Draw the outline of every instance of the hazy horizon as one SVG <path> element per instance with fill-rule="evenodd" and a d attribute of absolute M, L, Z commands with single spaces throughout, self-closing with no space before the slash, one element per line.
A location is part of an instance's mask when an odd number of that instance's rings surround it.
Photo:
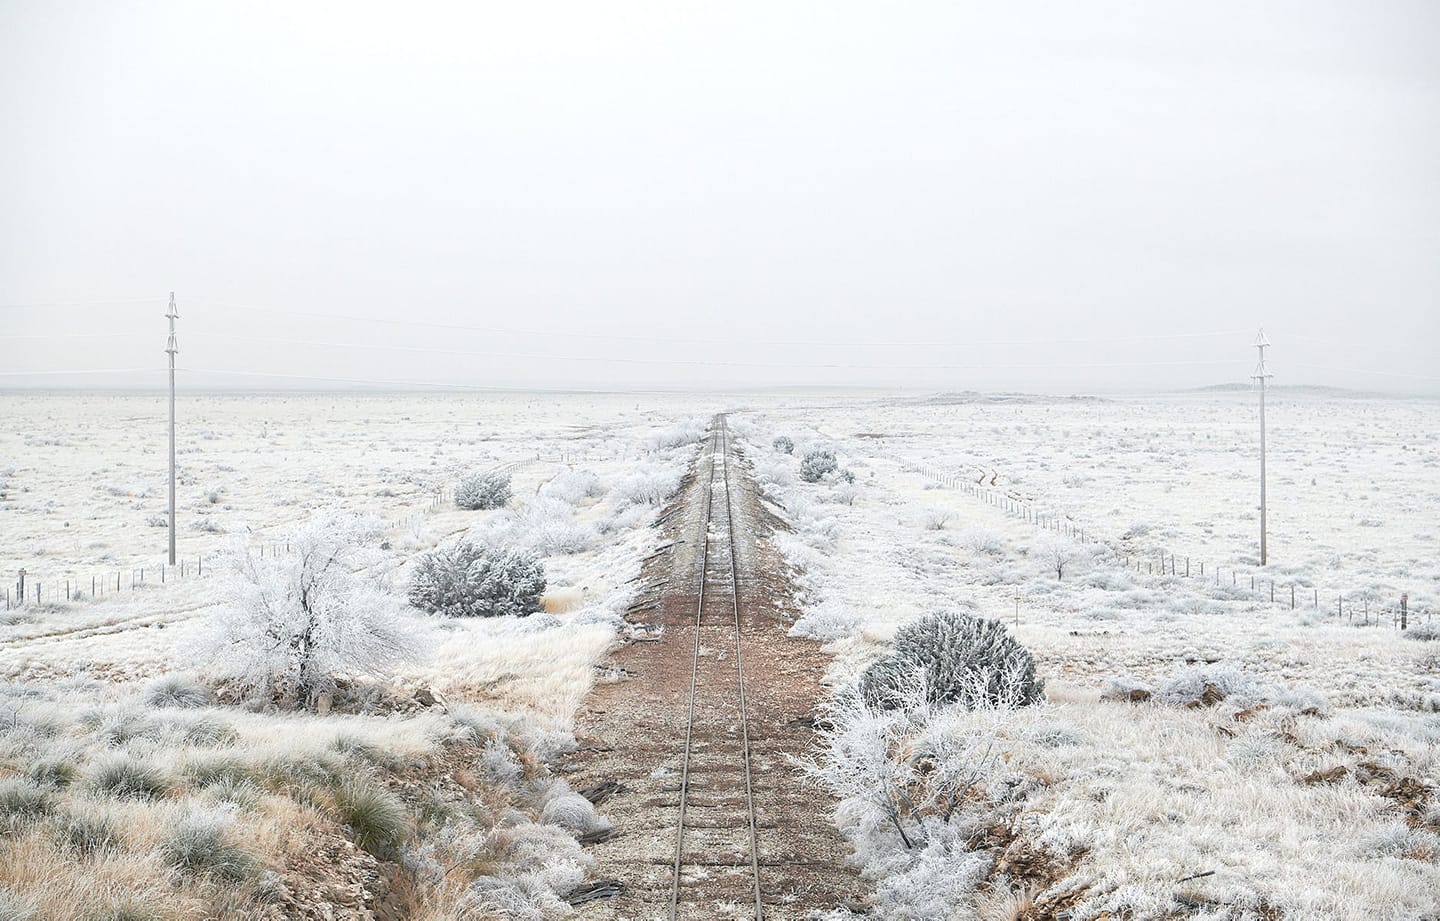
<path fill-rule="evenodd" d="M 14 139 L 0 153 L 0 390 L 163 387 L 166 295 L 176 292 L 182 389 L 238 392 L 430 384 L 467 389 L 670 391 L 818 388 L 1116 393 L 1185 389 L 1249 379 L 1257 327 L 1269 335 L 1274 383 L 1414 394 L 1440 393 L 1440 8 L 1428 2 L 1108 3 L 1085 5 L 823 4 L 446 6 L 103 4 L 0 2 L 0 115 Z"/>

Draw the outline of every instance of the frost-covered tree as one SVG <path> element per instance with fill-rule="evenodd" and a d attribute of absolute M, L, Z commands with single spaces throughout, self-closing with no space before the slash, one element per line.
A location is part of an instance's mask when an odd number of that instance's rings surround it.
<path fill-rule="evenodd" d="M 775 451 L 785 454 L 792 454 L 794 449 L 794 442 L 789 436 L 781 435 L 773 439 L 772 446 Z"/>
<path fill-rule="evenodd" d="M 512 496 L 511 478 L 509 474 L 492 472 L 471 474 L 461 479 L 455 490 L 455 502 L 460 508 L 470 510 L 488 510 L 504 506 Z"/>
<path fill-rule="evenodd" d="M 916 681 L 923 683 L 925 700 L 933 704 L 959 703 L 968 708 L 999 705 L 1026 706 L 1043 700 L 1043 681 L 1036 677 L 1033 658 L 1027 649 L 1007 633 L 1001 622 L 949 611 L 921 618 L 897 631 L 891 654 L 872 664 L 862 675 L 861 692 L 868 706 L 883 709 L 902 707 Z"/>
<path fill-rule="evenodd" d="M 1063 581 L 1065 570 L 1076 557 L 1078 549 L 1074 543 L 1062 537 L 1055 535 L 1049 535 L 1036 544 L 1036 552 L 1049 568 L 1054 570 L 1057 581 Z"/>
<path fill-rule="evenodd" d="M 806 482 L 813 483 L 817 482 L 837 468 L 837 463 L 835 455 L 826 449 L 808 451 L 803 458 L 800 465 L 800 478 Z"/>
<path fill-rule="evenodd" d="M 217 584 L 220 603 L 194 653 L 210 664 L 209 672 L 246 698 L 312 707 L 319 696 L 333 690 L 337 676 L 380 676 L 418 655 L 420 647 L 412 625 L 408 624 L 398 600 L 375 580 L 357 570 L 378 558 L 373 549 L 380 536 L 376 523 L 352 516 L 326 513 L 317 515 L 288 535 L 291 553 L 261 558 L 245 546 L 230 551 Z"/>
<path fill-rule="evenodd" d="M 538 610 L 546 582 L 543 565 L 535 555 L 523 549 L 495 549 L 470 541 L 461 541 L 421 555 L 413 570 L 409 596 L 410 603 L 429 612 L 461 617 L 526 616 Z"/>

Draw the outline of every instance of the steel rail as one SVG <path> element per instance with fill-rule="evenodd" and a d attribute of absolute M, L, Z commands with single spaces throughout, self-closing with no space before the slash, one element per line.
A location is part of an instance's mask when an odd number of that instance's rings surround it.
<path fill-rule="evenodd" d="M 746 792 L 756 917 L 757 921 L 764 919 L 764 911 L 760 878 L 756 813 L 754 804 L 751 755 L 742 653 L 738 566 L 738 545 L 735 537 L 733 505 L 731 499 L 728 458 L 728 432 L 725 416 L 720 415 L 720 427 L 722 469 L 729 536 L 732 605 L 735 629 L 735 643 Z"/>
<path fill-rule="evenodd" d="M 724 416 L 720 415 L 711 437 L 711 453 L 702 526 L 704 540 L 702 544 L 700 585 L 696 603 L 695 632 L 690 693 L 680 789 L 680 800 L 669 914 L 670 921 L 677 921 L 678 917 L 689 779 L 690 756 L 694 730 L 703 609 L 710 556 L 710 538 L 716 467 L 716 452 L 720 455 L 719 465 L 725 495 L 733 622 L 735 630 L 736 665 L 738 678 L 742 752 L 745 779 L 752 876 L 756 920 L 762 921 L 764 914 L 760 877 L 757 826 L 753 792 L 753 776 L 743 669 L 739 593 L 738 559 L 730 485 L 728 455 L 728 433 Z"/>
<path fill-rule="evenodd" d="M 673 876 L 669 910 L 670 921 L 677 921 L 688 789 L 690 754 L 693 735 L 701 640 L 701 622 L 708 569 L 710 541 L 709 533 L 715 469 L 715 451 L 718 445 L 718 432 L 711 436 L 710 463 L 706 485 L 706 496 L 701 524 L 702 538 L 702 550 L 700 570 L 700 582 L 695 611 L 695 636 L 684 752 L 683 756 L 675 855 L 673 863 Z"/>

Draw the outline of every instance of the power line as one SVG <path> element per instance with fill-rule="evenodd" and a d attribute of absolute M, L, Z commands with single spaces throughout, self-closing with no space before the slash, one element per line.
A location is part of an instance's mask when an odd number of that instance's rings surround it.
<path fill-rule="evenodd" d="M 152 367 L 148 368 L 100 369 L 73 369 L 51 370 L 13 371 L 0 371 L 0 375 L 7 376 L 32 376 L 55 375 L 86 374 L 146 373 L 164 371 L 164 367 Z"/>
<path fill-rule="evenodd" d="M 835 362 L 806 363 L 800 362 L 767 362 L 669 358 L 665 357 L 645 358 L 598 355 L 565 355 L 542 353 L 525 353 L 508 350 L 498 351 L 455 349 L 430 346 L 412 346 L 383 343 L 352 343 L 279 337 L 225 336 L 226 341 L 286 344 L 308 347 L 463 355 L 472 357 L 503 358 L 565 362 L 589 362 L 622 364 L 739 367 L 779 369 L 817 369 L 897 370 L 894 365 Z M 1177 361 L 1056 363 L 1052 362 L 1012 363 L 953 363 L 922 365 L 906 364 L 904 370 L 954 370 L 1020 368 L 1165 366 L 1180 365 L 1235 365 L 1241 363 L 1233 358 Z"/>
<path fill-rule="evenodd" d="M 707 337 L 676 337 L 607 333 L 590 333 L 569 331 L 561 329 L 542 329 L 454 323 L 366 316 L 342 313 L 279 309 L 252 305 L 242 305 L 197 298 L 196 303 L 236 310 L 249 311 L 289 317 L 301 316 L 310 318 L 346 320 L 387 325 L 536 336 L 648 342 L 691 343 L 753 344 L 754 340 Z M 780 345 L 820 345 L 827 346 L 915 348 L 921 347 L 958 348 L 973 346 L 1072 344 L 1126 341 L 1130 342 L 1220 337 L 1242 334 L 1242 329 L 1165 334 L 1145 334 L 1114 337 L 1093 337 L 1030 339 L 969 339 L 962 342 L 912 341 L 850 341 L 817 339 L 789 340 L 765 338 L 764 342 Z"/>
<path fill-rule="evenodd" d="M 113 298 L 90 300 L 78 300 L 22 303 L 0 304 L 0 309 L 10 310 L 51 309 L 78 306 L 90 306 L 123 303 L 148 303 L 156 300 L 154 296 L 134 298 Z"/>

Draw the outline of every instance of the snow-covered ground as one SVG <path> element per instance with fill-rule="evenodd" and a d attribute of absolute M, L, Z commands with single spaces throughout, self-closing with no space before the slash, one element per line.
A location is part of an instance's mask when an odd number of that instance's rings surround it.
<path fill-rule="evenodd" d="M 619 635 L 643 557 L 654 549 L 656 508 L 677 487 L 705 427 L 704 400 L 631 397 L 205 396 L 181 401 L 179 554 L 208 566 L 157 579 L 166 530 L 148 523 L 166 504 L 162 402 L 149 396 L 4 396 L 8 428 L 0 440 L 0 558 L 46 588 L 44 604 L 26 603 L 0 618 L 0 825 L 14 833 L 0 847 L 0 916 L 19 918 L 130 913 L 171 919 L 230 915 L 251 904 L 287 905 L 307 917 L 369 917 L 353 907 L 396 881 L 376 860 L 398 860 L 410 882 L 392 892 L 392 912 L 439 921 L 490 908 L 514 917 L 540 917 L 565 910 L 558 896 L 583 880 L 588 859 L 573 837 L 603 825 L 591 806 L 548 772 L 546 760 L 572 746 L 572 714 L 600 674 L 596 663 Z M 418 652 L 377 684 L 346 685 L 317 712 L 218 704 L 205 685 L 229 663 L 206 639 L 234 592 L 224 575 L 226 553 L 244 547 L 262 566 L 291 560 L 286 535 L 320 511 L 379 520 L 381 542 L 365 556 L 362 573 L 394 597 L 399 631 Z M 526 617 L 467 619 L 424 616 L 401 606 L 417 555 L 464 536 L 537 553 L 546 568 L 545 611 Z M 504 508 L 476 512 L 456 507 L 452 488 L 464 473 L 499 470 L 510 475 L 514 494 Z M 112 842 L 71 860 L 68 829 L 82 826 Z M 90 575 L 124 571 L 121 589 L 90 594 Z M 53 586 L 67 577 L 76 597 L 54 601 Z M 156 688 L 184 688 L 182 711 Z M 391 830 L 381 842 L 363 831 L 372 821 Z M 144 587 L 131 588 L 130 570 L 147 567 Z M 141 794 L 110 782 L 115 775 L 146 788 Z M 328 861 L 308 855 L 340 847 Z M 203 843 L 198 857 L 181 843 Z"/>
<path fill-rule="evenodd" d="M 906 759 L 930 751 L 957 750 L 985 794 L 948 828 L 932 825 L 910 849 L 870 802 L 847 798 L 837 816 L 856 842 L 887 917 L 918 918 L 971 909 L 999 919 L 1020 904 L 1075 917 L 1428 918 L 1440 908 L 1440 644 L 1422 638 L 1435 618 L 1440 572 L 1432 549 L 1440 500 L 1440 403 L 1284 397 L 1271 399 L 1271 564 L 1255 592 L 1257 441 L 1250 398 L 1223 395 L 1115 400 L 961 397 L 756 412 L 737 418 L 763 484 L 795 528 L 780 539 L 804 589 L 797 631 L 826 642 L 838 656 L 830 678 L 841 697 L 902 625 L 935 611 L 958 610 L 1002 621 L 1035 656 L 1050 702 L 1027 710 L 902 719 L 848 715 L 828 752 L 843 759 Z M 1377 601 L 1409 593 L 1412 630 L 1336 617 L 1331 606 L 1271 604 L 1263 583 L 1272 573 L 1331 594 L 1370 587 Z M 1068 515 L 1086 539 L 1066 537 L 969 489 L 984 476 L 986 485 L 1044 517 Z M 797 476 L 802 454 L 830 448 L 854 478 L 805 483 Z M 1136 570 L 1133 560 L 1163 550 L 1183 560 L 1175 576 Z M 1183 576 L 1184 556 L 1207 560 L 1207 578 Z M 792 456 L 770 447 L 779 434 L 797 443 Z"/>
<path fill-rule="evenodd" d="M 165 538 L 164 401 L 155 395 L 0 395 L 0 566 L 8 583 L 21 566 L 50 593 L 67 578 L 85 598 L 7 612 L 0 621 L 2 783 L 56 758 L 74 762 L 82 791 L 111 754 L 154 758 L 173 785 L 127 847 L 86 870 L 104 883 L 84 905 L 100 913 L 128 890 L 145 906 L 175 896 L 162 884 L 165 830 L 215 818 L 216 789 L 195 779 L 214 754 L 235 755 L 252 783 L 275 785 L 276 733 L 307 740 L 289 755 L 340 771 L 372 771 L 354 757 L 442 763 L 458 737 L 485 746 L 480 786 L 509 791 L 479 825 L 524 813 L 529 824 L 490 840 L 486 880 L 488 902 L 560 912 L 553 894 L 583 873 L 584 854 L 556 838 L 543 816 L 572 801 L 533 760 L 565 746 L 572 713 L 591 685 L 654 533 L 652 501 L 679 478 L 701 418 L 726 407 L 761 480 L 795 530 L 778 538 L 802 587 L 800 631 L 830 645 L 836 691 L 851 683 L 906 622 L 944 608 L 1000 619 L 1034 654 L 1049 702 L 1020 712 L 960 714 L 881 726 L 899 749 L 986 750 L 977 791 L 952 828 L 929 826 L 922 846 L 908 850 L 860 803 L 839 810 L 890 918 L 930 918 L 969 908 L 998 919 L 1021 903 L 1097 917 L 1427 918 L 1439 911 L 1440 643 L 1400 635 L 1389 617 L 1352 617 L 1410 595 L 1412 637 L 1439 623 L 1440 403 L 1274 394 L 1270 403 L 1270 557 L 1256 591 L 1258 441 L 1253 399 L 1243 393 L 1112 399 L 917 397 L 826 393 L 711 397 L 639 395 L 206 395 L 181 398 L 179 555 L 208 561 L 233 541 L 283 554 L 286 531 L 322 508 L 378 516 L 387 526 L 375 573 L 401 593 L 416 555 L 467 532 L 533 548 L 545 558 L 548 615 L 469 621 L 413 620 L 426 652 L 396 676 L 401 711 L 261 714 L 211 706 L 183 719 L 151 705 L 151 681 L 204 667 L 190 652 L 218 598 L 210 573 L 155 582 Z M 329 835 L 325 811 L 265 795 L 259 805 L 227 810 L 268 853 L 315 843 L 281 839 L 288 822 Z M 20 838 L 0 887 L 64 900 L 51 840 L 33 829 Z M 509 470 L 516 496 L 503 511 L 460 511 L 449 497 L 464 472 Z M 799 458 L 810 447 L 831 447 L 854 480 L 798 481 Z M 140 807 L 61 798 L 51 815 L 110 811 L 129 822 Z M 1319 592 L 1320 606 L 1270 604 L 1269 579 Z M 454 860 L 472 844 L 418 833 L 430 864 Z M 445 721 L 409 702 L 422 686 L 456 705 L 461 716 Z M 205 890 L 191 886 L 167 918 L 203 915 Z M 88 598 L 91 578 L 120 573 L 122 590 Z M 1061 517 L 1084 541 L 1035 525 L 1031 516 Z M 1176 576 L 1147 571 L 1163 551 L 1181 560 Z M 967 488 L 981 482 L 1016 504 L 994 505 Z M 781 433 L 797 441 L 794 456 L 770 447 Z M 493 850 L 507 840 L 539 863 Z M 131 571 L 144 566 L 146 585 L 131 591 Z"/>

